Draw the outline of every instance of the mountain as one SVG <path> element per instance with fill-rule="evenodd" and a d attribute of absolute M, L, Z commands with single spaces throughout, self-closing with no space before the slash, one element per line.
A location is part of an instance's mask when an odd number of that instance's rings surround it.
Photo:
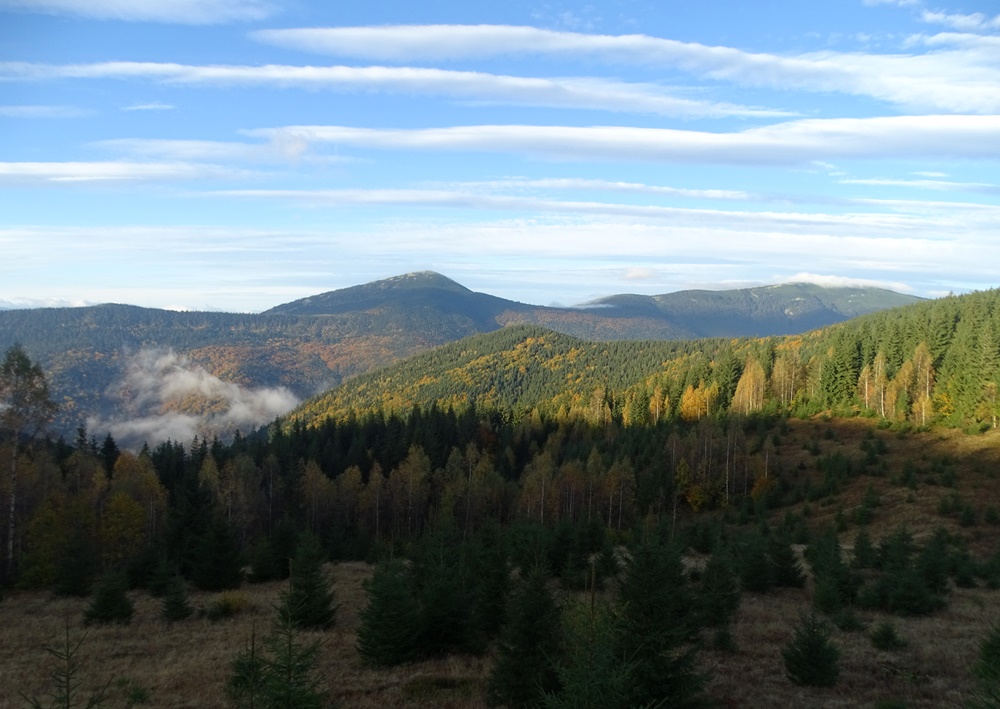
<path fill-rule="evenodd" d="M 308 401 L 289 414 L 289 418 L 312 426 L 329 417 L 339 420 L 371 413 L 406 415 L 413 407 L 463 410 L 472 407 L 515 417 L 538 413 L 562 420 L 621 421 L 625 426 L 646 423 L 651 417 L 676 416 L 689 420 L 730 411 L 743 414 L 784 409 L 805 417 L 824 411 L 875 416 L 906 426 L 924 427 L 935 421 L 976 431 L 1000 426 L 1000 289 L 929 301 L 873 313 L 809 333 L 761 338 L 713 338 L 685 341 L 643 341 L 589 342 L 531 325 L 514 326 L 461 340 L 361 376 Z"/>
<path fill-rule="evenodd" d="M 350 378 L 444 344 L 512 325 L 536 325 L 587 340 L 675 340 L 709 336 L 735 336 L 797 332 L 916 299 L 877 289 L 823 289 L 815 286 L 795 285 L 722 292 L 690 291 L 659 296 L 619 295 L 570 309 L 535 306 L 475 292 L 435 272 L 419 272 L 325 293 L 281 305 L 259 314 L 178 312 L 113 304 L 84 307 L 0 311 L 0 352 L 18 343 L 47 370 L 61 411 L 55 429 L 67 435 L 83 422 L 100 434 L 109 429 L 132 443 L 231 430 L 265 423 L 297 400 L 327 390 Z"/>
<path fill-rule="evenodd" d="M 864 314 L 915 303 L 919 298 L 873 287 L 826 287 L 805 283 L 784 284 L 726 291 L 689 290 L 654 296 L 616 295 L 594 301 L 587 306 L 607 309 L 606 315 L 642 317 L 661 317 L 670 320 L 676 327 L 690 332 L 695 337 L 765 336 L 800 333 L 834 324 Z"/>

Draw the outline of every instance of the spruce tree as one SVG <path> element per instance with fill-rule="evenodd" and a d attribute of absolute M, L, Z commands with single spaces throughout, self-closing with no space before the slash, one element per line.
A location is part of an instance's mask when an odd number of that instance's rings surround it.
<path fill-rule="evenodd" d="M 327 706 L 327 694 L 322 688 L 322 678 L 316 674 L 320 641 L 304 643 L 300 640 L 297 628 L 279 615 L 278 621 L 270 634 L 258 645 L 254 630 L 247 646 L 232 659 L 230 665 L 231 673 L 226 685 L 226 693 L 235 707 L 242 709 L 319 709 Z"/>
<path fill-rule="evenodd" d="M 86 624 L 97 623 L 103 624 L 112 623 L 129 624 L 134 614 L 134 605 L 127 595 L 127 579 L 123 573 L 116 571 L 112 571 L 104 574 L 95 591 L 93 599 L 85 612 L 85 620 Z"/>
<path fill-rule="evenodd" d="M 569 606 L 564 614 L 563 632 L 565 648 L 556 668 L 558 691 L 546 691 L 543 704 L 546 709 L 576 709 L 580 707 L 599 707 L 603 709 L 630 709 L 632 693 L 630 688 L 631 676 L 636 663 L 623 659 L 618 650 L 621 628 L 620 615 L 613 606 L 595 601 L 592 595 L 590 603 L 577 603 Z"/>
<path fill-rule="evenodd" d="M 768 553 L 773 573 L 773 579 L 775 587 L 790 588 L 801 588 L 805 586 L 806 578 L 794 550 L 789 541 L 775 538 L 771 540 Z"/>
<path fill-rule="evenodd" d="M 977 660 L 972 670 L 976 685 L 974 692 L 975 700 L 971 705 L 977 709 L 997 709 L 1000 705 L 1000 624 L 994 624 L 979 646 L 979 652 Z"/>
<path fill-rule="evenodd" d="M 243 580 L 242 557 L 234 535 L 228 523 L 219 516 L 211 521 L 197 545 L 192 570 L 192 581 L 199 590 L 216 591 L 239 588 Z"/>
<path fill-rule="evenodd" d="M 190 616 L 194 612 L 189 602 L 185 586 L 183 580 L 179 577 L 175 577 L 168 586 L 163 598 L 161 617 L 168 622 L 173 622 L 183 620 Z"/>
<path fill-rule="evenodd" d="M 619 654 L 633 664 L 629 673 L 630 706 L 644 706 L 667 702 L 674 707 L 688 707 L 701 705 L 701 690 L 704 680 L 695 670 L 695 651 L 690 645 L 698 633 L 697 607 L 686 584 L 680 554 L 676 549 L 653 538 L 639 542 L 633 549 L 619 590 L 622 619 Z"/>
<path fill-rule="evenodd" d="M 367 592 L 367 604 L 360 614 L 360 626 L 357 633 L 359 654 L 369 663 L 382 666 L 392 666 L 412 661 L 418 657 L 421 618 L 419 605 L 410 583 L 407 567 L 399 559 L 380 563 L 376 568 L 372 577 L 365 585 Z"/>
<path fill-rule="evenodd" d="M 318 539 L 310 533 L 305 533 L 301 537 L 291 564 L 290 589 L 283 595 L 279 610 L 283 621 L 290 623 L 299 629 L 326 629 L 334 625 L 336 609 L 334 603 L 335 595 L 323 567 L 325 555 Z"/>
<path fill-rule="evenodd" d="M 796 629 L 794 639 L 781 651 L 789 679 L 795 684 L 803 686 L 830 687 L 835 684 L 839 675 L 839 649 L 830 641 L 831 630 L 816 614 L 811 613 L 802 617 L 799 625 Z"/>
<path fill-rule="evenodd" d="M 514 707 L 527 707 L 537 705 L 545 694 L 554 692 L 560 687 L 554 663 L 559 654 L 561 630 L 559 610 L 548 588 L 548 576 L 541 567 L 535 567 L 508 602 L 507 621 L 502 630 L 496 661 L 489 677 L 487 695 L 489 703 Z"/>
<path fill-rule="evenodd" d="M 740 605 L 740 594 L 739 583 L 729 551 L 725 546 L 719 546 L 709 559 L 701 576 L 698 596 L 703 624 L 712 627 L 724 627 L 728 625 Z"/>

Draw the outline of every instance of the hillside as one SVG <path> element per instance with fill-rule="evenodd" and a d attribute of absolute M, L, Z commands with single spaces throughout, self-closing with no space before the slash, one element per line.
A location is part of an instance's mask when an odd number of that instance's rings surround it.
<path fill-rule="evenodd" d="M 359 378 L 310 401 L 291 414 L 291 418 L 315 421 L 327 416 L 343 417 L 351 411 L 406 412 L 411 406 L 474 407 L 521 413 L 537 409 L 551 414 L 581 412 L 593 418 L 593 409 L 603 409 L 628 425 L 665 414 L 691 419 L 723 412 L 750 413 L 783 409 L 809 414 L 825 410 L 868 415 L 923 427 L 939 420 L 955 426 L 995 427 L 1000 417 L 1000 290 L 922 303 L 860 317 L 840 325 L 802 335 L 752 339 L 663 342 L 636 341 L 593 343 L 523 325 L 457 342 Z"/>
<path fill-rule="evenodd" d="M 801 285 L 714 293 L 694 291 L 661 296 L 616 296 L 580 308 L 556 308 L 528 305 L 469 290 L 438 273 L 419 272 L 326 293 L 278 306 L 260 314 L 178 312 L 111 304 L 78 308 L 52 308 L 0 311 L 0 349 L 19 344 L 48 372 L 61 410 L 55 429 L 68 436 L 84 422 L 98 433 L 111 429 L 131 446 L 144 440 L 220 433 L 264 424 L 298 400 L 335 386 L 348 379 L 449 342 L 512 325 L 537 325 L 586 340 L 602 341 L 687 339 L 708 334 L 730 337 L 753 333 L 776 334 L 816 326 L 913 298 L 870 289 L 825 289 Z"/>

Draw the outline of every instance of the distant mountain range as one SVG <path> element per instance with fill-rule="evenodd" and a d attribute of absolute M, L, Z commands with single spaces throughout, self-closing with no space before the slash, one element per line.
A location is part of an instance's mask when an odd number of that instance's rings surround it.
<path fill-rule="evenodd" d="M 330 292 L 280 305 L 261 314 L 190 313 L 117 305 L 0 311 L 0 351 L 18 343 L 45 368 L 62 409 L 56 430 L 69 434 L 85 421 L 94 434 L 110 430 L 127 443 L 183 437 L 266 423 L 296 400 L 323 392 L 348 378 L 387 365 L 436 346 L 514 324 L 532 324 L 587 340 L 665 340 L 793 334 L 840 322 L 859 315 L 917 302 L 918 298 L 876 288 L 828 288 L 807 284 L 790 284 L 729 291 L 685 291 L 657 296 L 615 295 L 571 308 L 536 306 L 475 292 L 435 272 L 418 272 Z"/>

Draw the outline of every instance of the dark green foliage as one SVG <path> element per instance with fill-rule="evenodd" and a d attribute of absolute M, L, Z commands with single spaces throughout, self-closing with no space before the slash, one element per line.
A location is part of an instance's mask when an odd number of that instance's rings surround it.
<path fill-rule="evenodd" d="M 496 524 L 488 524 L 476 534 L 471 543 L 467 546 L 466 555 L 472 594 L 475 625 L 485 638 L 491 638 L 496 636 L 504 622 L 507 596 L 510 588 L 510 571 L 506 551 L 499 528 Z"/>
<path fill-rule="evenodd" d="M 869 636 L 873 646 L 877 649 L 885 651 L 889 651 L 898 650 L 906 646 L 906 642 L 899 636 L 894 624 L 889 621 L 883 621 L 870 632 Z"/>
<path fill-rule="evenodd" d="M 183 580 L 179 577 L 175 577 L 168 587 L 163 597 L 161 617 L 168 622 L 174 622 L 186 619 L 193 613 L 193 609 L 190 605 Z"/>
<path fill-rule="evenodd" d="M 797 555 L 789 542 L 774 537 L 770 542 L 768 551 L 773 573 L 773 581 L 775 586 L 789 588 L 801 588 L 805 586 L 806 578 L 798 559 Z"/>
<path fill-rule="evenodd" d="M 813 603 L 814 608 L 822 613 L 832 614 L 853 603 L 857 590 L 858 580 L 843 559 L 835 528 L 829 526 L 824 532 L 816 537 L 814 541 L 807 549 L 806 556 L 812 566 L 815 581 Z"/>
<path fill-rule="evenodd" d="M 867 528 L 863 528 L 859 530 L 855 539 L 853 553 L 852 567 L 856 569 L 874 569 L 878 564 L 878 553 L 873 544 Z"/>
<path fill-rule="evenodd" d="M 134 613 L 134 606 L 127 594 L 127 580 L 124 573 L 113 571 L 103 575 L 95 590 L 93 598 L 84 615 L 86 624 L 96 623 L 103 624 L 113 623 L 126 624 L 130 623 Z"/>
<path fill-rule="evenodd" d="M 741 546 L 738 553 L 740 561 L 740 578 L 743 590 L 758 593 L 764 593 L 770 590 L 775 584 L 775 569 L 768 551 L 768 540 L 759 533 L 755 532 L 747 537 Z"/>
<path fill-rule="evenodd" d="M 151 595 L 155 597 L 161 597 L 165 596 L 174 584 L 179 574 L 176 566 L 170 563 L 165 556 L 161 555 L 155 564 L 147 582 L 147 587 Z"/>
<path fill-rule="evenodd" d="M 192 581 L 199 590 L 214 591 L 239 588 L 243 580 L 242 557 L 233 532 L 228 523 L 223 518 L 215 518 L 209 525 L 198 544 L 192 570 Z"/>
<path fill-rule="evenodd" d="M 257 543 L 252 549 L 250 563 L 250 573 L 247 580 L 251 583 L 263 583 L 280 578 L 280 568 L 270 539 L 264 538 Z"/>
<path fill-rule="evenodd" d="M 619 653 L 625 661 L 633 664 L 629 672 L 629 702 L 631 706 L 644 706 L 666 701 L 675 707 L 698 706 L 701 702 L 701 689 L 705 680 L 695 670 L 695 650 L 688 644 L 698 633 L 697 606 L 686 584 L 679 552 L 675 548 L 648 537 L 634 546 L 620 586 L 622 628 Z"/>
<path fill-rule="evenodd" d="M 80 647 L 86 638 L 86 633 L 75 644 L 70 641 L 69 620 L 67 619 L 65 629 L 65 640 L 61 648 L 46 647 L 46 651 L 58 661 L 50 676 L 53 687 L 48 696 L 50 701 L 46 706 L 38 697 L 27 697 L 22 692 L 21 696 L 32 709 L 71 709 L 81 705 L 87 709 L 95 709 L 105 705 L 111 680 L 84 699 L 80 691 L 83 680 L 79 678 L 81 663 L 79 656 Z"/>
<path fill-rule="evenodd" d="M 782 651 L 787 675 L 794 684 L 805 686 L 828 687 L 835 685 L 839 675 L 839 650 L 830 640 L 831 633 L 829 627 L 814 613 L 802 617 L 791 642 Z"/>
<path fill-rule="evenodd" d="M 866 585 L 859 597 L 859 602 L 865 607 L 901 615 L 926 615 L 944 607 L 947 590 L 949 561 L 946 537 L 937 534 L 919 554 L 911 534 L 902 526 L 880 544 L 880 573 Z"/>
<path fill-rule="evenodd" d="M 1000 705 L 1000 624 L 994 624 L 980 644 L 978 657 L 976 662 L 972 668 L 972 672 L 976 685 L 974 692 L 975 700 L 971 705 L 977 709 L 997 709 Z"/>
<path fill-rule="evenodd" d="M 729 550 L 720 546 L 709 559 L 701 576 L 697 600 L 701 607 L 701 615 L 704 625 L 712 627 L 724 627 L 728 625 L 740 604 L 739 582 Z"/>
<path fill-rule="evenodd" d="M 334 625 L 336 609 L 334 604 L 335 594 L 323 568 L 325 554 L 317 538 L 308 532 L 301 536 L 291 566 L 290 589 L 282 595 L 279 611 L 282 622 L 289 623 L 299 629 L 326 629 Z"/>
<path fill-rule="evenodd" d="M 383 666 L 391 666 L 411 661 L 419 656 L 420 625 L 421 621 L 419 604 L 412 590 L 406 565 L 397 559 L 378 564 L 371 579 L 366 583 L 367 603 L 360 615 L 360 626 L 358 630 L 358 649 L 363 658 L 370 663 Z"/>
<path fill-rule="evenodd" d="M 258 646 L 253 632 L 248 645 L 231 660 L 231 674 L 226 685 L 226 692 L 235 707 L 267 709 L 320 709 L 326 706 L 326 692 L 322 690 L 322 678 L 315 675 L 321 641 L 305 643 L 300 640 L 297 628 L 292 623 L 279 620 L 271 633 L 262 640 L 263 649 Z"/>
<path fill-rule="evenodd" d="M 603 603 L 588 602 L 571 605 L 566 611 L 564 624 L 565 652 L 557 668 L 556 689 L 548 690 L 541 705 L 548 709 L 575 709 L 579 707 L 598 707 L 610 709 L 628 709 L 632 706 L 630 682 L 637 663 L 622 657 L 618 648 L 621 629 L 620 617 L 614 607 Z"/>
<path fill-rule="evenodd" d="M 560 686 L 554 664 L 559 657 L 561 636 L 560 613 L 548 587 L 548 575 L 539 567 L 530 572 L 508 602 L 507 619 L 501 633 L 496 660 L 488 681 L 487 695 L 491 704 L 500 704 L 512 707 L 528 707 L 538 705 L 545 694 L 557 691 Z"/>
<path fill-rule="evenodd" d="M 97 570 L 97 559 L 90 541 L 85 534 L 76 534 L 71 536 L 60 560 L 57 567 L 54 590 L 58 595 L 83 597 L 89 595 L 92 589 Z"/>

